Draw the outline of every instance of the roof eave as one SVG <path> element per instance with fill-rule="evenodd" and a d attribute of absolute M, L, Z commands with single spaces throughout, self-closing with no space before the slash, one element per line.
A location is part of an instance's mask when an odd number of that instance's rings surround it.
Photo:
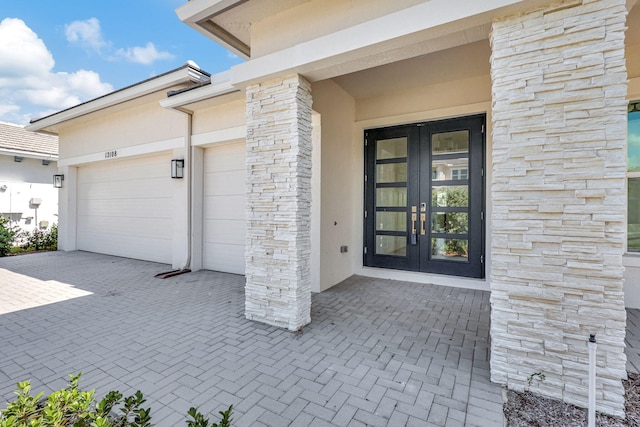
<path fill-rule="evenodd" d="M 180 68 L 102 96 L 70 108 L 34 121 L 24 128 L 29 131 L 47 133 L 56 135 L 57 131 L 53 127 L 70 120 L 125 102 L 183 83 L 201 83 L 209 80 L 210 75 L 189 65 L 186 65 Z"/>

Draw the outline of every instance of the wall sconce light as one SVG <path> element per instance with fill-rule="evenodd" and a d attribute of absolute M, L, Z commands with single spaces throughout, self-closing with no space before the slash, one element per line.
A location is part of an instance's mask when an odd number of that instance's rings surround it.
<path fill-rule="evenodd" d="M 57 175 L 53 175 L 53 187 L 56 188 L 62 188 L 63 185 L 62 184 L 64 179 L 64 175 L 62 174 L 55 174 Z"/>
<path fill-rule="evenodd" d="M 50 164 L 50 160 L 46 159 L 42 159 L 42 165 L 44 166 L 48 166 Z"/>
<path fill-rule="evenodd" d="M 173 159 L 171 162 L 171 178 L 183 178 L 184 176 L 184 159 Z"/>
<path fill-rule="evenodd" d="M 14 162 L 21 162 L 23 161 L 23 157 L 18 156 L 14 156 Z"/>

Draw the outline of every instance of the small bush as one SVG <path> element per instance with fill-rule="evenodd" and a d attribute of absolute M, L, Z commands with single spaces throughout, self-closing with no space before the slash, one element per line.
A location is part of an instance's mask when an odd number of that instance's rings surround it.
<path fill-rule="evenodd" d="M 7 256 L 10 252 L 15 238 L 17 233 L 17 229 L 15 227 L 11 227 L 9 220 L 3 217 L 0 217 L 0 257 Z"/>
<path fill-rule="evenodd" d="M 151 409 L 141 407 L 146 401 L 140 391 L 126 398 L 118 391 L 111 391 L 99 402 L 95 403 L 95 390 L 87 391 L 81 391 L 78 386 L 81 373 L 74 375 L 70 375 L 71 379 L 68 387 L 55 392 L 43 400 L 43 392 L 32 397 L 30 383 L 26 381 L 17 384 L 18 390 L 14 392 L 16 396 L 15 400 L 9 402 L 4 410 L 0 412 L 0 427 L 42 427 L 57 426 L 92 427 L 151 427 Z M 186 422 L 189 427 L 209 427 L 209 420 L 192 407 L 187 414 L 194 419 Z M 212 423 L 211 427 L 230 427 L 232 409 L 232 405 L 225 411 L 220 411 L 222 418 L 219 424 Z"/>
<path fill-rule="evenodd" d="M 37 251 L 40 250 L 57 250 L 58 230 L 57 224 L 53 224 L 51 228 L 43 230 L 35 229 L 31 232 L 25 232 L 19 233 L 17 237 L 21 242 L 20 247 L 26 251 L 33 250 Z"/>

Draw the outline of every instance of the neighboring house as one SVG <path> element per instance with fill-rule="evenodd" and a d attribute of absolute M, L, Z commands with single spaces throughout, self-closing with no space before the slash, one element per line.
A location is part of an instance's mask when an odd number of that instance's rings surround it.
<path fill-rule="evenodd" d="M 522 391 L 533 373 L 544 372 L 546 379 L 533 390 L 583 406 L 587 403 L 587 338 L 594 333 L 598 341 L 598 410 L 623 416 L 625 306 L 640 307 L 640 258 L 635 252 L 638 229 L 631 223 L 627 250 L 627 178 L 632 192 L 637 188 L 634 168 L 626 172 L 628 110 L 640 96 L 640 6 L 626 0 L 497 0 L 475 1 L 427 0 L 240 0 L 192 0 L 177 10 L 179 19 L 247 60 L 221 75 L 208 76 L 192 64 L 31 123 L 29 129 L 57 134 L 61 140 L 59 170 L 65 175 L 60 202 L 60 249 L 85 250 L 173 264 L 174 268 L 211 269 L 246 275 L 246 317 L 295 330 L 310 322 L 311 292 L 321 292 L 354 274 L 491 291 L 491 380 Z M 171 179 L 172 160 L 184 161 L 184 179 Z M 639 197 L 630 193 L 629 221 L 637 219 Z"/>
<path fill-rule="evenodd" d="M 32 231 L 36 229 L 46 229 L 57 222 L 58 204 L 58 190 L 53 187 L 53 175 L 57 173 L 58 147 L 58 137 L 45 135 L 27 131 L 21 126 L 0 122 L 0 215 L 11 221 L 12 226 L 17 226 L 24 231 Z"/>

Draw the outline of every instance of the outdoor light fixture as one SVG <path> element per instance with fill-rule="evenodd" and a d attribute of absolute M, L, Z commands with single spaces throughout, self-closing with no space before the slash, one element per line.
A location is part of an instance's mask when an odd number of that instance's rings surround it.
<path fill-rule="evenodd" d="M 184 159 L 173 159 L 171 162 L 171 178 L 177 178 L 179 179 L 184 177 Z"/>
<path fill-rule="evenodd" d="M 53 175 L 53 184 L 54 188 L 62 188 L 62 183 L 64 179 L 64 175 L 60 174 L 55 174 L 57 175 Z"/>
<path fill-rule="evenodd" d="M 14 156 L 14 162 L 21 162 L 23 161 L 23 157 L 18 156 Z"/>
<path fill-rule="evenodd" d="M 48 166 L 50 164 L 50 160 L 46 159 L 42 159 L 42 165 L 44 166 Z"/>

